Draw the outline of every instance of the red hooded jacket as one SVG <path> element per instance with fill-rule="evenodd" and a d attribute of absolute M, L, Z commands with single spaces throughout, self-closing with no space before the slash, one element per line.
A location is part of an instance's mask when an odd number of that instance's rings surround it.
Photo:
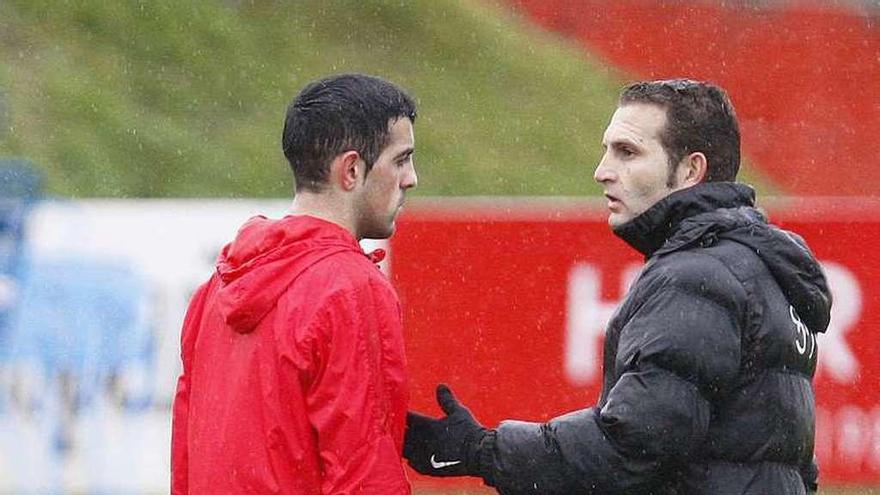
<path fill-rule="evenodd" d="M 401 460 L 408 396 L 400 306 L 394 289 L 346 230 L 332 223 L 306 216 L 289 216 L 277 221 L 255 216 L 242 227 L 236 239 L 222 250 L 214 276 L 195 293 L 185 318 L 181 340 L 183 366 L 173 407 L 172 459 L 172 494 L 410 494 L 410 489 Z"/>

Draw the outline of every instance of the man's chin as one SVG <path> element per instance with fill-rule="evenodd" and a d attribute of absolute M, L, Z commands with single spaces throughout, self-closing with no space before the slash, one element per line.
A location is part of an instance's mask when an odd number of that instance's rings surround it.
<path fill-rule="evenodd" d="M 388 239 L 395 233 L 396 229 L 396 223 L 391 223 L 390 225 L 380 228 L 371 229 L 364 234 L 361 238 L 368 239 Z"/>
<path fill-rule="evenodd" d="M 618 214 L 610 213 L 608 217 L 607 223 L 611 229 L 615 229 L 627 221 Z"/>

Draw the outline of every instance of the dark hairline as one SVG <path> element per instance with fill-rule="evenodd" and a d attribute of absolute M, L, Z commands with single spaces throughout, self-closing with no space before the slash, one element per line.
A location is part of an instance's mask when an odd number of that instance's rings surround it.
<path fill-rule="evenodd" d="M 329 164 L 342 153 L 356 151 L 365 164 L 368 172 L 389 143 L 391 127 L 400 119 L 405 117 L 413 124 L 417 119 L 417 108 L 415 102 L 404 90 L 393 83 L 378 77 L 361 74 L 338 74 L 310 82 L 299 93 L 288 107 L 282 138 L 283 151 L 294 173 L 296 191 L 307 190 L 319 192 L 327 186 Z M 384 123 L 376 117 L 387 118 Z"/>
<path fill-rule="evenodd" d="M 706 156 L 708 165 L 704 181 L 735 180 L 740 164 L 740 133 L 735 111 L 729 97 L 723 88 L 711 83 L 684 79 L 672 79 L 657 81 L 641 81 L 627 85 L 622 89 L 618 102 L 618 107 L 635 103 L 655 105 L 664 110 L 665 124 L 659 135 L 661 144 L 668 157 L 670 167 L 668 181 L 674 181 L 673 175 L 679 163 L 686 157 L 698 152 Z M 716 138 L 696 146 L 694 140 L 707 135 Z M 677 129 L 672 127 L 676 121 L 684 126 Z M 684 116 L 689 116 L 698 120 L 680 120 Z M 713 149 L 713 143 L 718 143 L 720 147 Z M 679 142 L 685 137 L 685 142 Z"/>

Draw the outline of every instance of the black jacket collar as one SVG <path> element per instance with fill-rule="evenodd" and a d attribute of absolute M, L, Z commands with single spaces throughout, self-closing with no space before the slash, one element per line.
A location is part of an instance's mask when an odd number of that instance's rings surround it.
<path fill-rule="evenodd" d="M 640 215 L 614 229 L 614 233 L 648 258 L 662 247 L 683 220 L 704 213 L 724 208 L 751 207 L 755 205 L 755 194 L 752 188 L 744 184 L 728 182 L 716 182 L 712 183 L 703 183 L 673 193 L 659 201 Z"/>
<path fill-rule="evenodd" d="M 767 223 L 763 215 L 753 207 L 755 199 L 754 192 L 749 186 L 730 182 L 702 184 L 670 194 L 637 217 L 615 229 L 615 233 L 648 257 L 676 251 L 697 243 L 712 245 L 719 237 L 747 246 L 763 261 L 789 301 L 808 327 L 815 332 L 824 332 L 829 325 L 832 297 L 822 269 L 802 238 Z"/>

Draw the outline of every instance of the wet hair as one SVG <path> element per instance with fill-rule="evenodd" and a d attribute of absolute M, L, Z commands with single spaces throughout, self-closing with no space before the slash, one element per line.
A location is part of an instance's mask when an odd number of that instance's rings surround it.
<path fill-rule="evenodd" d="M 399 118 L 407 118 L 414 122 L 417 114 L 414 101 L 398 86 L 381 78 L 358 74 L 343 74 L 328 77 L 312 82 L 305 86 L 287 109 L 282 138 L 283 151 L 293 171 L 296 183 L 296 191 L 306 190 L 318 193 L 326 184 L 330 164 L 337 155 L 351 150 L 357 151 L 366 164 L 368 172 L 388 142 L 391 125 Z"/>
<path fill-rule="evenodd" d="M 713 84 L 685 79 L 636 82 L 627 86 L 622 90 L 619 100 L 621 106 L 630 103 L 645 103 L 658 105 L 666 110 L 666 125 L 660 136 L 661 143 L 669 158 L 669 181 L 673 180 L 676 166 L 686 156 L 694 152 L 702 152 L 707 158 L 707 169 L 704 182 L 735 181 L 740 165 L 740 132 L 734 109 L 726 91 Z"/>

